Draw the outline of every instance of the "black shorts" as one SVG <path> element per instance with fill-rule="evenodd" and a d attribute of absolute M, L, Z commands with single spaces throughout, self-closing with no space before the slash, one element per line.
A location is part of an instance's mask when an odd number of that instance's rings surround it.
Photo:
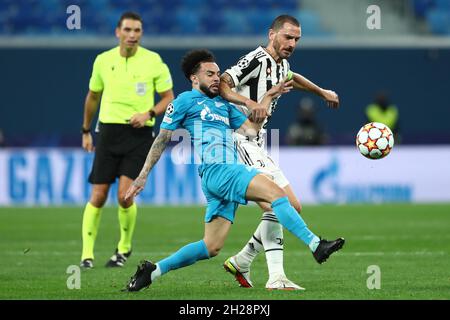
<path fill-rule="evenodd" d="M 89 176 L 88 181 L 92 184 L 109 184 L 114 183 L 116 178 L 124 175 L 134 180 L 139 174 L 145 162 L 148 153 L 154 140 L 154 133 L 152 127 L 134 128 L 130 125 L 116 124 L 106 124 L 100 123 L 95 148 L 95 155 L 92 170 Z"/>

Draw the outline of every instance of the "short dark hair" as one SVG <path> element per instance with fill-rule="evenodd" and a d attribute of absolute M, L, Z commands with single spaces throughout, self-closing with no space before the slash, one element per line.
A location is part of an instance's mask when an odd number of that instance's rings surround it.
<path fill-rule="evenodd" d="M 143 24 L 142 19 L 139 14 L 138 14 L 134 12 L 126 12 L 122 14 L 117 24 L 117 27 L 120 28 L 122 24 L 122 21 L 126 19 L 136 20 L 141 22 L 141 24 Z"/>
<path fill-rule="evenodd" d="M 187 79 L 190 80 L 190 76 L 198 71 L 202 62 L 215 62 L 215 58 L 213 54 L 209 50 L 205 49 L 199 49 L 197 50 L 193 50 L 188 52 L 182 59 L 181 67 L 184 74 Z"/>
<path fill-rule="evenodd" d="M 288 15 L 280 15 L 274 19 L 270 27 L 270 29 L 277 31 L 283 27 L 284 23 L 289 23 L 294 25 L 298 27 L 300 27 L 300 23 L 299 22 L 295 17 Z"/>

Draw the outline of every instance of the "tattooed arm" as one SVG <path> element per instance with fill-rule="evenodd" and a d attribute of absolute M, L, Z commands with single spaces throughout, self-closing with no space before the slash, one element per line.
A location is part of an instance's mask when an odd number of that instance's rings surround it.
<path fill-rule="evenodd" d="M 138 177 L 134 180 L 132 184 L 127 191 L 125 198 L 126 200 L 139 194 L 144 188 L 148 175 L 154 166 L 160 158 L 167 145 L 170 141 L 172 136 L 173 131 L 169 130 L 161 129 L 152 146 L 148 154 L 144 165 Z"/>

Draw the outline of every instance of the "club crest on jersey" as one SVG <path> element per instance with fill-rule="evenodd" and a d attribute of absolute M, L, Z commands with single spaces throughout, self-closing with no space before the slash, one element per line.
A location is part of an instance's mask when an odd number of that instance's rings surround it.
<path fill-rule="evenodd" d="M 202 111 L 201 110 L 200 116 L 203 121 L 213 121 L 217 120 L 223 122 L 228 125 L 229 125 L 229 121 L 228 117 L 225 117 L 211 112 L 210 108 L 209 108 L 205 106 Z"/>

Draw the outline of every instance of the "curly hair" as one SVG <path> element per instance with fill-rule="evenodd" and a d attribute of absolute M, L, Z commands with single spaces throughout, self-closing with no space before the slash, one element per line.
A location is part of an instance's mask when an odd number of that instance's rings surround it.
<path fill-rule="evenodd" d="M 201 63 L 206 62 L 215 62 L 215 58 L 213 54 L 209 50 L 205 49 L 200 49 L 198 50 L 193 50 L 189 52 L 183 57 L 181 65 L 182 70 L 186 78 L 190 81 L 190 76 L 198 71 Z"/>

